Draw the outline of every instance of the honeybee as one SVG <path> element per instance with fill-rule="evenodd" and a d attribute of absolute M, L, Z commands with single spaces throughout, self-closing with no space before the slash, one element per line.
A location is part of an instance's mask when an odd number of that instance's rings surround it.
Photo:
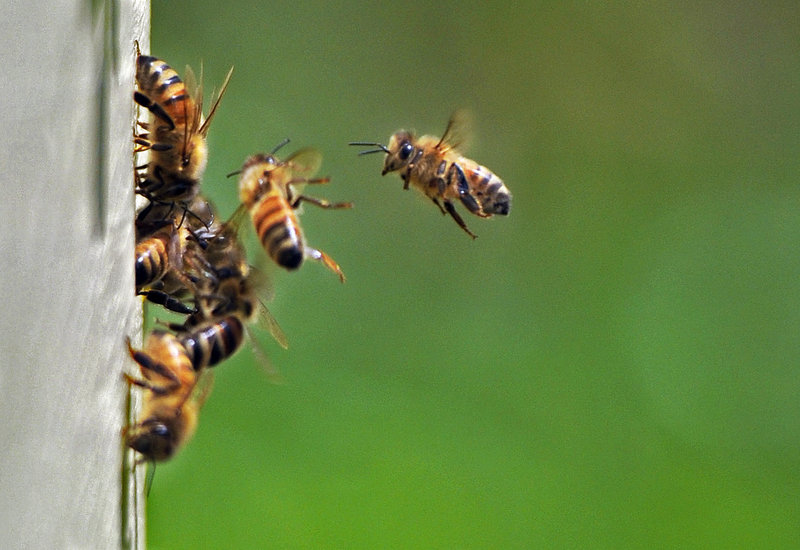
<path fill-rule="evenodd" d="M 294 187 L 300 184 L 321 184 L 329 182 L 329 178 L 309 179 L 318 169 L 321 163 L 321 155 L 317 150 L 307 148 L 299 150 L 284 160 L 279 160 L 274 153 L 289 141 L 285 140 L 268 154 L 257 154 L 248 158 L 240 171 L 231 174 L 240 173 L 239 188 L 241 205 L 248 210 L 263 248 L 278 265 L 288 270 L 298 269 L 307 257 L 321 262 L 338 275 L 341 281 L 345 282 L 345 277 L 339 265 L 327 254 L 311 247 L 306 243 L 295 212 L 302 202 L 307 202 L 322 208 L 352 208 L 352 202 L 335 203 L 301 194 Z"/>
<path fill-rule="evenodd" d="M 135 262 L 136 292 L 150 302 L 164 306 L 168 310 L 185 314 L 193 313 L 194 309 L 184 304 L 181 298 L 186 292 L 185 278 L 181 272 L 182 260 L 182 253 L 184 249 L 184 228 L 177 228 L 171 223 L 162 231 L 138 241 L 135 248 Z"/>
<path fill-rule="evenodd" d="M 136 83 L 138 88 L 134 93 L 135 102 L 150 111 L 154 117 L 153 123 L 141 125 L 150 133 L 138 135 L 135 142 L 140 146 L 136 151 L 151 150 L 149 163 L 139 168 L 147 170 L 138 177 L 138 191 L 152 201 L 188 201 L 196 195 L 207 161 L 207 134 L 211 123 L 230 80 L 233 68 L 228 73 L 207 117 L 203 119 L 202 90 L 196 83 L 193 73 L 187 68 L 187 83 L 164 61 L 151 56 L 139 55 L 137 59 Z"/>
<path fill-rule="evenodd" d="M 509 213 L 512 196 L 502 180 L 485 167 L 461 155 L 457 150 L 461 140 L 457 137 L 465 133 L 463 113 L 457 112 L 450 118 L 446 129 L 441 138 L 427 135 L 416 137 L 410 131 L 402 130 L 392 135 L 388 146 L 373 142 L 351 142 L 350 145 L 373 146 L 379 149 L 360 151 L 360 155 L 382 152 L 386 154 L 382 175 L 398 170 L 404 182 L 403 188 L 408 189 L 411 184 L 431 199 L 444 214 L 449 214 L 462 229 L 473 238 L 477 237 L 469 228 L 456 210 L 452 201 L 458 198 L 470 213 L 486 219 L 494 214 L 505 215 Z"/>
<path fill-rule="evenodd" d="M 199 232 L 208 232 L 213 220 L 210 205 L 198 195 L 184 209 L 182 214 L 178 216 L 173 204 L 163 204 L 151 203 L 137 215 L 136 223 L 137 241 L 135 249 L 135 269 L 137 294 L 144 296 L 148 301 L 162 305 L 175 312 L 188 314 L 194 311 L 183 303 L 180 298 L 187 294 L 190 282 L 183 272 L 183 258 L 186 253 L 188 242 Z"/>
<path fill-rule="evenodd" d="M 135 350 L 128 341 L 129 354 L 139 366 L 142 378 L 135 378 L 125 373 L 125 377 L 129 382 L 146 390 L 143 407 L 137 423 L 125 430 L 124 435 L 126 445 L 138 452 L 146 459 L 152 461 L 162 461 L 171 458 L 191 437 L 195 432 L 199 410 L 211 390 L 209 374 L 196 371 L 184 346 L 175 335 L 164 331 L 153 331 L 148 337 L 143 350 Z M 197 385 L 202 375 L 203 385 Z"/>
<path fill-rule="evenodd" d="M 288 342 L 280 326 L 260 299 L 255 274 L 246 262 L 245 252 L 232 224 L 226 223 L 214 228 L 217 232 L 210 236 L 206 235 L 205 246 L 192 245 L 186 252 L 187 277 L 193 281 L 192 288 L 195 298 L 195 310 L 181 326 L 174 326 L 196 369 L 214 366 L 237 352 L 247 334 L 245 323 L 255 323 L 267 329 L 282 347 L 287 348 Z"/>
<path fill-rule="evenodd" d="M 136 286 L 137 292 L 161 280 L 170 268 L 181 260 L 179 232 L 171 220 L 166 220 L 162 228 L 144 238 L 137 241 L 135 248 L 135 268 Z"/>
<path fill-rule="evenodd" d="M 213 367 L 236 353 L 244 340 L 245 331 L 242 320 L 237 315 L 230 315 L 204 323 L 190 330 L 186 330 L 178 334 L 178 338 L 185 348 L 193 366 L 197 370 L 201 370 L 207 367 Z"/>

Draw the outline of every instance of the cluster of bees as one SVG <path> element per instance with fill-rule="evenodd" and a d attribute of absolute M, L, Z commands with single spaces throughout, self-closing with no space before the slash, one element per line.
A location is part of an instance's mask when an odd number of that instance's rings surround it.
<path fill-rule="evenodd" d="M 166 62 L 152 56 L 137 55 L 135 103 L 150 112 L 150 121 L 138 123 L 134 138 L 136 153 L 149 152 L 148 163 L 135 167 L 136 193 L 147 200 L 135 217 L 136 238 L 135 259 L 136 292 L 149 301 L 185 316 L 182 323 L 172 323 L 149 332 L 141 351 L 128 344 L 129 353 L 139 368 L 139 376 L 125 375 L 128 382 L 144 389 L 143 404 L 138 420 L 124 431 L 125 443 L 149 462 L 169 459 L 194 434 L 199 410 L 211 389 L 209 370 L 231 356 L 242 346 L 249 324 L 256 323 L 268 329 L 279 344 L 287 348 L 287 339 L 259 296 L 259 272 L 250 267 L 238 232 L 241 220 L 247 212 L 264 251 L 276 264 L 288 270 L 298 269 L 307 258 L 318 260 L 345 282 L 341 268 L 328 254 L 307 245 L 295 211 L 304 201 L 326 209 L 351 208 L 351 202 L 335 203 L 301 194 L 299 185 L 328 183 L 329 178 L 313 178 L 321 165 L 321 155 L 314 149 L 301 149 L 282 161 L 275 155 L 289 140 L 280 143 L 271 152 L 249 156 L 238 172 L 240 206 L 229 220 L 219 222 L 210 203 L 199 192 L 208 157 L 207 133 L 233 73 L 231 68 L 207 115 L 203 116 L 202 91 L 188 68 L 184 81 Z M 359 154 L 386 153 L 382 174 L 399 171 L 405 186 L 419 189 L 472 237 L 476 238 L 453 206 L 457 198 L 472 214 L 485 218 L 509 212 L 511 195 L 501 180 L 486 168 L 460 155 L 456 149 L 459 118 L 453 115 L 442 138 L 400 131 L 391 136 L 388 146 L 373 142 L 354 142 L 350 144 L 374 147 Z"/>

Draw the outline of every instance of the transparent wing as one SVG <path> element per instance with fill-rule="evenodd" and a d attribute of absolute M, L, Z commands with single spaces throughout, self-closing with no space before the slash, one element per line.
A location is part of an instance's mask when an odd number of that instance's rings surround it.
<path fill-rule="evenodd" d="M 225 93 L 233 73 L 234 68 L 232 66 L 227 74 L 225 79 L 213 103 L 208 115 L 199 128 L 199 132 L 203 135 L 207 135 L 210 124 Z"/>
<path fill-rule="evenodd" d="M 212 370 L 207 368 L 202 370 L 198 374 L 196 383 L 191 395 L 191 398 L 194 402 L 199 410 L 203 405 L 213 389 L 214 378 Z"/>
<path fill-rule="evenodd" d="M 270 279 L 265 271 L 257 267 L 249 266 L 248 280 L 256 291 L 259 299 L 256 308 L 254 323 L 259 329 L 269 332 L 278 344 L 284 349 L 288 349 L 288 339 L 277 321 L 265 303 L 265 301 L 270 301 L 274 296 L 274 288 L 271 284 Z"/>
<path fill-rule="evenodd" d="M 269 359 L 259 341 L 258 341 L 248 329 L 248 338 L 251 350 L 252 350 L 257 362 L 260 364 L 264 372 L 272 383 L 279 384 L 284 382 L 284 378 L 278 370 Z"/>
<path fill-rule="evenodd" d="M 248 210 L 244 204 L 240 204 L 230 217 L 229 219 L 222 223 L 224 230 L 236 238 L 238 236 L 243 220 L 247 219 Z"/>
<path fill-rule="evenodd" d="M 458 109 L 451 115 L 444 133 L 441 138 L 438 147 L 444 147 L 445 150 L 456 149 L 463 151 L 467 149 L 471 143 L 473 135 L 474 118 L 470 110 L 464 109 Z"/>
<path fill-rule="evenodd" d="M 256 323 L 261 328 L 269 332 L 279 345 L 284 349 L 288 349 L 288 339 L 279 324 L 265 304 L 261 301 L 259 301 L 260 306 L 258 308 Z"/>
<path fill-rule="evenodd" d="M 283 163 L 290 166 L 292 174 L 296 177 L 312 177 L 319 169 L 322 162 L 322 155 L 318 150 L 311 148 L 303 148 L 290 155 Z"/>
<path fill-rule="evenodd" d="M 202 81 L 202 64 L 200 79 L 199 81 L 191 67 L 187 65 L 184 74 L 184 84 L 191 99 L 192 97 L 191 107 L 186 103 L 187 107 L 193 108 L 193 112 L 187 113 L 187 137 L 196 133 L 200 130 L 202 122 L 203 96 Z"/>

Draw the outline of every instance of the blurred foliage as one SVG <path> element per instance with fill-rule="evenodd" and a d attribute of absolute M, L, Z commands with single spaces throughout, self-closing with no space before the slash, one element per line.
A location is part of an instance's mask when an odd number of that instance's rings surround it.
<path fill-rule="evenodd" d="M 349 277 L 346 285 L 314 261 L 292 274 L 272 269 L 272 311 L 291 340 L 288 352 L 256 333 L 285 382 L 273 385 L 249 348 L 218 369 L 214 393 L 206 404 L 196 437 L 174 461 L 159 467 L 147 505 L 150 548 L 374 547 L 745 547 L 800 547 L 800 311 L 800 29 L 797 3 L 657 3 L 608 5 L 588 3 L 232 3 L 152 0 L 152 52 L 177 67 L 203 65 L 207 93 L 235 65 L 233 80 L 210 133 L 211 155 L 204 190 L 225 217 L 236 208 L 236 171 L 246 156 L 292 138 L 284 153 L 309 144 L 320 149 L 331 184 L 308 189 L 312 195 L 357 203 L 353 211 L 324 211 L 308 205 L 301 219 L 310 243 L 334 256 Z M 381 156 L 358 157 L 349 140 L 386 140 L 401 126 L 436 135 L 459 106 L 473 111 L 477 133 L 468 154 L 500 175 L 515 195 L 509 218 L 466 220 L 479 237 L 474 242 L 420 194 L 404 190 L 397 175 L 380 176 Z"/>

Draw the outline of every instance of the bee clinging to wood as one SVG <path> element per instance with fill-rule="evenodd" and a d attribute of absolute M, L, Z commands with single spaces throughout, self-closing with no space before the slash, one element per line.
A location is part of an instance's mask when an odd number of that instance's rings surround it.
<path fill-rule="evenodd" d="M 153 331 L 148 337 L 143 350 L 134 350 L 128 341 L 129 354 L 140 367 L 141 378 L 125 375 L 128 382 L 145 389 L 143 408 L 136 423 L 124 431 L 125 444 L 138 452 L 147 460 L 162 461 L 171 458 L 192 436 L 196 428 L 199 411 L 210 390 L 210 380 L 198 386 L 201 375 L 210 375 L 194 368 L 186 349 L 175 335 L 164 331 Z"/>
<path fill-rule="evenodd" d="M 137 136 L 135 140 L 139 147 L 138 151 L 150 150 L 150 161 L 141 168 L 145 171 L 138 176 L 138 191 L 152 201 L 189 201 L 197 194 L 202 176 L 206 168 L 208 152 L 207 139 L 209 128 L 230 80 L 233 68 L 228 73 L 207 117 L 203 117 L 202 88 L 197 84 L 193 73 L 187 67 L 186 82 L 181 79 L 177 72 L 164 61 L 152 56 L 138 55 L 137 60 L 135 102 L 149 110 L 153 116 L 151 123 L 140 123 L 148 132 Z"/>

